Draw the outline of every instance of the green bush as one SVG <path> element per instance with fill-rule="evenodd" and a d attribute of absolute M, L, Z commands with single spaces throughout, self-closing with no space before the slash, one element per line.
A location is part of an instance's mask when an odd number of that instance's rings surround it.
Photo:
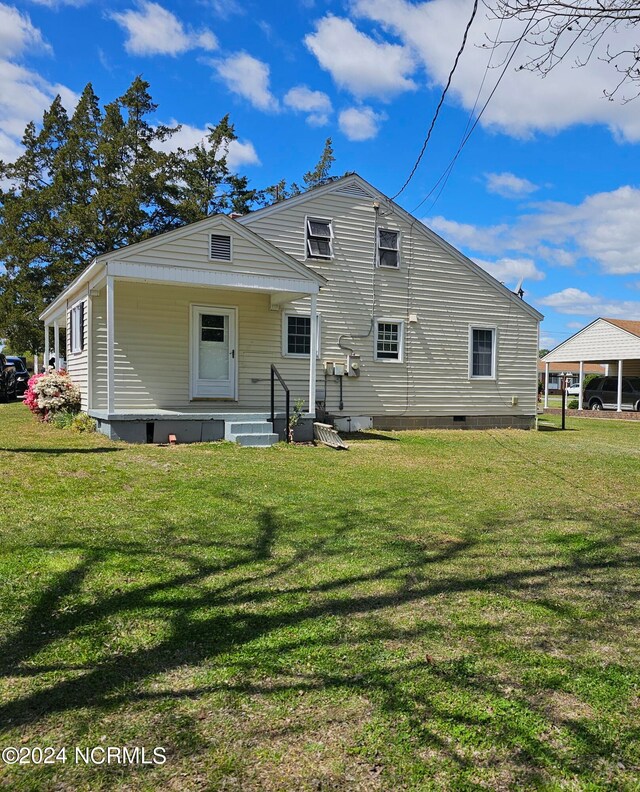
<path fill-rule="evenodd" d="M 96 421 L 86 413 L 80 412 L 73 416 L 70 426 L 72 430 L 82 433 L 92 433 L 96 431 Z"/>
<path fill-rule="evenodd" d="M 66 429 L 71 427 L 74 421 L 75 413 L 66 410 L 62 410 L 54 413 L 50 413 L 49 418 L 49 423 L 59 429 Z"/>
<path fill-rule="evenodd" d="M 579 405 L 579 403 L 578 399 L 572 399 L 568 402 L 567 407 L 567 409 L 578 409 Z"/>

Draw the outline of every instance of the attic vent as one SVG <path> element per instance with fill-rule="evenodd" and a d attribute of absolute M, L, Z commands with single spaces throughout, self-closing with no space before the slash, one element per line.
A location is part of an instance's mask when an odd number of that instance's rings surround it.
<path fill-rule="evenodd" d="M 353 184 L 348 184 L 336 190 L 336 194 L 360 197 L 373 197 L 372 195 L 359 185 L 356 183 L 351 183 Z"/>
<path fill-rule="evenodd" d="M 210 234 L 210 258 L 214 260 L 231 261 L 231 237 L 228 235 L 222 235 Z"/>

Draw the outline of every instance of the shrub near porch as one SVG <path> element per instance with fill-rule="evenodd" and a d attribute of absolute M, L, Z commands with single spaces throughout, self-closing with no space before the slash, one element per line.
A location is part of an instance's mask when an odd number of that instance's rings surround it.
<path fill-rule="evenodd" d="M 98 435 L 80 436 L 32 421 L 22 404 L 0 406 L 0 477 L 19 509 L 3 511 L 0 602 L 1 746 L 164 746 L 168 761 L 160 766 L 0 766 L 0 783 L 12 789 L 235 789 L 239 790 L 384 789 L 636 789 L 638 774 L 639 640 L 637 626 L 639 426 L 569 419 L 567 432 L 540 431 L 377 433 L 352 441 L 349 453 L 309 447 L 242 449 L 226 444 L 165 448 L 110 443 Z M 568 471 L 564 459 L 581 460 Z"/>

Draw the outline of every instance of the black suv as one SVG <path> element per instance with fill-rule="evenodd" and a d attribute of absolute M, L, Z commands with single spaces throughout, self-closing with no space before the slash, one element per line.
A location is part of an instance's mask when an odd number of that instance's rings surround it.
<path fill-rule="evenodd" d="M 618 377 L 598 377 L 591 380 L 584 390 L 583 402 L 590 410 L 617 409 L 618 395 Z M 622 377 L 622 402 L 621 406 L 623 410 L 640 410 L 640 377 Z"/>
<path fill-rule="evenodd" d="M 16 394 L 19 396 L 23 395 L 27 390 L 30 374 L 25 365 L 25 361 L 22 357 L 14 356 L 7 356 L 7 362 L 14 366 L 16 373 L 15 380 L 16 378 Z"/>
<path fill-rule="evenodd" d="M 16 386 L 16 370 L 12 363 L 9 362 L 4 354 L 0 353 L 0 402 L 14 401 L 17 395 Z"/>

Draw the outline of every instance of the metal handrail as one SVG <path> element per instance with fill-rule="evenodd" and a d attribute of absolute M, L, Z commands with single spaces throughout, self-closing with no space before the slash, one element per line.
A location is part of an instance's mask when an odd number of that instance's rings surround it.
<path fill-rule="evenodd" d="M 288 444 L 290 441 L 289 433 L 290 411 L 290 391 L 288 387 L 274 364 L 271 364 L 270 373 L 271 419 L 270 419 L 273 427 L 275 428 L 275 382 L 276 376 L 285 392 L 285 411 L 286 415 L 285 422 L 285 439 Z"/>

